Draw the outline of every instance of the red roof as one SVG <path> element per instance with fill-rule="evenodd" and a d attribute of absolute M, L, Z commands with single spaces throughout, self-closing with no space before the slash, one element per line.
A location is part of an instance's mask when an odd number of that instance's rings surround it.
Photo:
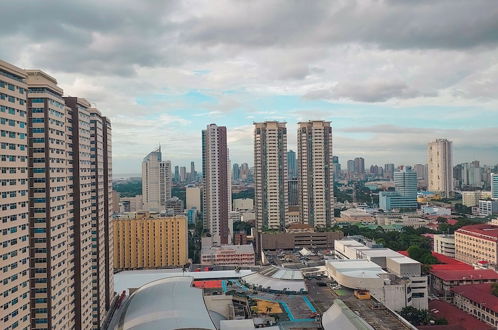
<path fill-rule="evenodd" d="M 430 273 L 439 278 L 445 281 L 472 280 L 470 279 L 480 280 L 478 279 L 487 280 L 498 280 L 498 273 L 493 270 L 489 269 L 483 270 L 475 270 L 477 269 L 469 270 L 449 270 L 431 269 Z"/>
<path fill-rule="evenodd" d="M 448 219 L 447 222 L 449 225 L 454 225 L 458 223 L 458 220 L 452 219 Z"/>
<path fill-rule="evenodd" d="M 438 253 L 434 252 L 432 252 L 432 254 L 437 260 L 440 264 L 429 265 L 431 266 L 431 270 L 471 270 L 475 269 L 472 266 L 462 262 Z M 403 255 L 408 256 L 408 252 L 406 251 L 399 251 L 397 252 Z"/>
<path fill-rule="evenodd" d="M 440 264 L 431 265 L 431 270 L 471 270 L 475 269 L 472 266 L 462 262 L 450 257 L 434 252 L 432 252 L 432 255 L 437 259 Z"/>
<path fill-rule="evenodd" d="M 492 283 L 484 283 L 482 284 L 476 284 L 456 286 L 451 290 L 457 294 L 463 296 L 476 303 L 483 305 L 487 308 L 498 314 L 498 297 L 493 295 L 491 291 Z"/>
<path fill-rule="evenodd" d="M 436 317 L 443 317 L 448 321 L 448 325 L 445 327 L 449 326 L 453 328 L 445 328 L 446 329 L 459 329 L 457 328 L 464 329 L 473 330 L 478 329 L 483 330 L 494 329 L 493 327 L 479 320 L 471 315 L 444 301 L 438 300 L 429 301 L 429 309 L 430 313 Z M 425 326 L 423 327 L 417 327 L 420 329 L 442 329 L 437 326 Z"/>
<path fill-rule="evenodd" d="M 210 280 L 206 281 L 194 281 L 193 283 L 194 287 L 199 288 L 203 288 L 210 289 L 208 288 L 215 289 L 222 288 L 222 281 L 220 280 Z"/>
<path fill-rule="evenodd" d="M 473 236 L 488 240 L 497 241 L 498 239 L 498 226 L 487 224 L 477 224 L 475 225 L 470 225 L 462 227 L 456 231 L 456 232 Z M 487 236 L 488 237 L 483 237 L 483 235 Z"/>

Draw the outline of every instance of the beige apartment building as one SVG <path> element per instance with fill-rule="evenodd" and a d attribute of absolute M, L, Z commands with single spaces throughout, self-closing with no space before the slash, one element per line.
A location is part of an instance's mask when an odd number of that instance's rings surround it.
<path fill-rule="evenodd" d="M 0 60 L 0 221 L 0 249 L 2 276 L 1 288 L 2 302 L 0 309 L 0 329 L 26 329 L 30 328 L 29 271 L 29 222 L 28 218 L 29 206 L 28 157 L 28 148 L 26 98 L 27 93 L 26 74 L 23 70 Z"/>
<path fill-rule="evenodd" d="M 324 227 L 329 226 L 334 222 L 333 191 L 332 141 L 332 128 L 329 121 L 309 121 L 299 123 L 297 135 L 298 137 L 298 178 L 299 194 L 300 214 L 301 222 L 314 227 Z"/>
<path fill-rule="evenodd" d="M 255 202 L 256 226 L 258 231 L 269 229 L 277 229 L 284 230 L 286 223 L 286 216 L 288 204 L 287 191 L 287 131 L 285 122 L 267 121 L 266 122 L 254 123 L 254 160 Z"/>
<path fill-rule="evenodd" d="M 427 148 L 428 168 L 428 190 L 432 192 L 440 192 L 443 196 L 448 197 L 453 190 L 453 177 L 452 154 L 452 142 L 446 139 L 438 139 L 429 143 Z"/>
<path fill-rule="evenodd" d="M 113 219 L 114 233 L 114 268 L 122 269 L 162 268 L 172 266 L 182 266 L 186 264 L 188 260 L 188 228 L 186 216 L 162 217 L 155 216 L 146 212 L 138 213 L 130 218 Z"/>
<path fill-rule="evenodd" d="M 487 224 L 476 224 L 462 227 L 455 232 L 455 258 L 460 261 L 470 264 L 486 262 L 492 265 L 498 265 L 498 226 Z"/>

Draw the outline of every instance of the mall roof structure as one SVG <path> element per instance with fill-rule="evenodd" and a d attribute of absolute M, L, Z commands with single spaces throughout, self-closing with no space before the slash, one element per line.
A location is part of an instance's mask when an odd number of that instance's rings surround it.
<path fill-rule="evenodd" d="M 162 329 L 217 329 L 211 319 L 203 298 L 203 290 L 192 287 L 193 277 L 186 277 L 173 277 L 161 279 L 147 284 L 141 287 L 133 293 L 127 301 L 123 312 L 119 321 L 118 329 L 123 330 L 134 329 L 149 330 Z"/>
<path fill-rule="evenodd" d="M 303 276 L 300 270 L 296 269 L 289 269 L 272 265 L 264 268 L 258 272 L 245 276 L 241 279 L 248 285 L 251 285 L 257 288 L 260 287 L 264 289 L 269 289 L 273 291 L 300 292 L 307 292 Z"/>

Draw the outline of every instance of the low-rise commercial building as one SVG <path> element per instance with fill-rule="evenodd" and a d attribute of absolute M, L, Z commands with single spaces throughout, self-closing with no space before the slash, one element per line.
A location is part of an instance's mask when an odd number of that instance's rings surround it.
<path fill-rule="evenodd" d="M 457 307 L 470 314 L 482 321 L 487 323 L 495 327 L 498 327 L 498 297 L 492 294 L 492 283 L 483 283 L 485 284 L 464 285 L 453 288 L 454 298 L 453 302 Z"/>
<path fill-rule="evenodd" d="M 419 309 L 427 309 L 428 303 L 428 291 L 427 276 L 421 275 L 421 267 L 420 263 L 397 252 L 386 248 L 372 248 L 352 239 L 344 239 L 335 242 L 335 256 L 343 260 L 327 260 L 326 265 L 329 275 L 341 285 L 353 289 L 368 290 L 379 301 L 391 309 L 398 311 L 407 306 L 412 306 Z"/>
<path fill-rule="evenodd" d="M 184 213 L 184 209 L 183 202 L 182 200 L 175 196 L 165 201 L 165 207 L 166 213 L 168 216 L 172 216 L 181 215 Z"/>
<path fill-rule="evenodd" d="M 144 209 L 143 200 L 143 196 L 141 195 L 136 195 L 138 196 L 130 197 L 120 197 L 120 213 L 132 212 L 136 212 L 143 211 Z"/>
<path fill-rule="evenodd" d="M 481 200 L 481 191 L 463 191 L 461 192 L 462 198 L 462 204 L 465 206 L 470 207 L 477 206 L 479 203 L 480 198 Z"/>
<path fill-rule="evenodd" d="M 479 200 L 479 215 L 484 216 L 489 216 L 493 215 L 498 214 L 498 201 L 494 200 Z"/>
<path fill-rule="evenodd" d="M 334 249 L 334 240 L 338 240 L 343 237 L 343 233 L 339 231 L 335 232 L 317 232 L 295 233 L 285 233 L 281 232 L 277 233 L 258 233 L 261 244 L 261 248 L 264 250 L 275 250 L 279 249 L 288 250 L 292 250 L 295 248 L 302 248 L 302 247 L 318 249 Z"/>
<path fill-rule="evenodd" d="M 446 234 L 435 234 L 437 235 L 433 235 L 433 248 L 434 252 L 436 252 L 452 258 L 456 257 L 455 256 L 455 239 L 454 235 Z"/>
<path fill-rule="evenodd" d="M 133 216 L 120 218 L 113 220 L 114 232 L 114 269 L 128 269 L 161 268 L 172 266 L 182 266 L 186 264 L 188 259 L 188 242 L 187 235 L 188 231 L 187 220 L 185 216 L 165 217 L 154 216 L 148 213 L 138 213 Z"/>
<path fill-rule="evenodd" d="M 201 252 L 201 265 L 233 265 L 246 266 L 255 265 L 255 255 L 253 246 L 250 244 L 246 244 L 244 245 L 232 245 L 210 246 L 202 247 Z"/>
<path fill-rule="evenodd" d="M 430 270 L 430 277 L 431 289 L 438 295 L 447 301 L 451 301 L 453 294 L 451 290 L 452 288 L 463 285 L 490 283 L 498 282 L 498 273 L 493 270 L 487 269 L 472 269 L 468 270 Z"/>
<path fill-rule="evenodd" d="M 497 265 L 498 259 L 498 226 L 487 224 L 476 224 L 462 227 L 455 232 L 455 258 L 460 261 L 471 264 L 482 262 L 486 262 L 492 265 Z"/>
<path fill-rule="evenodd" d="M 353 209 L 348 209 L 340 212 L 340 219 L 336 219 L 337 222 L 358 223 L 358 222 L 363 223 L 375 223 L 376 221 L 375 217 L 371 214 L 367 212 L 363 209 L 351 208 Z"/>

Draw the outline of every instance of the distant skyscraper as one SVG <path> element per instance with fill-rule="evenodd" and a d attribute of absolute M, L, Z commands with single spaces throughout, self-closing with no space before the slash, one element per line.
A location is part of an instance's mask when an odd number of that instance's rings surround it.
<path fill-rule="evenodd" d="M 384 177 L 388 179 L 393 179 L 394 173 L 395 165 L 391 163 L 389 163 L 384 165 Z"/>
<path fill-rule="evenodd" d="M 354 172 L 357 174 L 364 174 L 365 172 L 365 165 L 364 158 L 360 157 L 358 157 L 354 159 Z"/>
<path fill-rule="evenodd" d="M 196 180 L 197 176 L 196 170 L 195 169 L 195 165 L 194 161 L 191 161 L 190 176 L 190 181 L 193 182 Z"/>
<path fill-rule="evenodd" d="M 240 174 L 239 165 L 238 163 L 234 163 L 232 167 L 232 179 L 237 182 L 240 178 Z"/>
<path fill-rule="evenodd" d="M 288 175 L 288 179 L 292 179 L 297 178 L 297 161 L 296 154 L 293 150 L 289 150 L 287 153 L 287 161 Z"/>
<path fill-rule="evenodd" d="M 353 174 L 355 171 L 355 164 L 354 160 L 348 160 L 347 163 L 347 170 L 348 174 Z"/>
<path fill-rule="evenodd" d="M 240 166 L 240 172 L 239 170 L 240 179 L 241 181 L 245 181 L 248 180 L 249 176 L 250 176 L 250 172 L 249 167 L 247 163 L 242 163 Z"/>
<path fill-rule="evenodd" d="M 255 195 L 256 227 L 259 232 L 265 229 L 284 229 L 285 225 L 288 201 L 287 198 L 287 137 L 286 122 L 268 121 L 260 123 L 254 123 L 255 128 L 254 133 Z"/>
<path fill-rule="evenodd" d="M 227 244 L 231 243 L 231 228 L 229 228 L 229 212 L 231 209 L 231 183 L 229 174 L 231 170 L 227 167 L 230 166 L 227 144 L 227 132 L 226 127 L 218 126 L 215 124 L 209 124 L 206 129 L 202 131 L 202 149 L 203 171 L 203 205 L 204 227 L 209 230 L 214 245 Z"/>
<path fill-rule="evenodd" d="M 296 178 L 288 180 L 288 206 L 299 206 L 299 196 L 298 183 L 298 179 Z"/>
<path fill-rule="evenodd" d="M 492 173 L 491 176 L 491 194 L 493 199 L 498 199 L 498 173 Z"/>
<path fill-rule="evenodd" d="M 333 166 L 334 180 L 338 180 L 340 176 L 341 172 L 341 165 L 340 165 L 338 156 L 333 156 L 332 161 L 333 162 Z"/>
<path fill-rule="evenodd" d="M 414 167 L 414 171 L 416 172 L 417 176 L 418 183 L 418 187 L 423 188 L 427 187 L 427 166 L 423 164 L 415 164 Z"/>
<path fill-rule="evenodd" d="M 439 192 L 448 197 L 453 190 L 453 177 L 452 154 L 452 142 L 446 139 L 437 139 L 437 140 L 428 144 L 427 154 L 428 156 L 428 191 Z"/>
<path fill-rule="evenodd" d="M 145 210 L 158 212 L 164 210 L 165 202 L 166 200 L 171 198 L 171 165 L 170 161 L 163 161 L 162 158 L 161 148 L 160 147 L 148 154 L 144 159 L 142 163 L 142 191 L 144 207 Z"/>
<path fill-rule="evenodd" d="M 417 208 L 417 172 L 412 171 L 410 167 L 403 167 L 402 169 L 395 172 L 394 173 L 395 192 L 379 192 L 379 207 L 384 210 L 388 211 L 394 209 L 413 209 Z"/>
<path fill-rule="evenodd" d="M 334 215 L 333 198 L 332 148 L 332 129 L 329 121 L 311 121 L 299 123 L 298 134 L 298 159 L 300 199 L 300 218 L 303 223 L 316 227 L 323 227 L 332 225 Z"/>
<path fill-rule="evenodd" d="M 180 167 L 180 182 L 186 182 L 187 180 L 187 173 L 186 168 L 187 167 L 184 166 Z"/>
<path fill-rule="evenodd" d="M 175 165 L 174 172 L 174 180 L 175 182 L 179 182 L 180 180 L 180 172 L 178 164 L 176 167 Z"/>

